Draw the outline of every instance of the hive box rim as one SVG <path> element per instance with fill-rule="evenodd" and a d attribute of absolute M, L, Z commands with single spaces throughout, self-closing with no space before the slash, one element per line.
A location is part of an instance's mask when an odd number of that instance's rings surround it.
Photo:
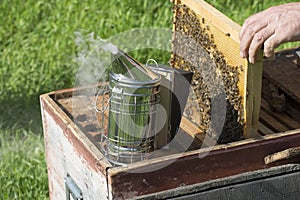
<path fill-rule="evenodd" d="M 101 150 L 91 142 L 87 145 L 85 145 L 86 149 L 90 149 L 90 153 L 98 160 L 101 160 L 107 168 L 112 168 L 112 172 L 117 173 L 125 170 L 125 171 L 146 165 L 150 163 L 156 163 L 162 160 L 179 158 L 193 155 L 197 155 L 206 153 L 210 152 L 211 153 L 222 150 L 228 150 L 232 148 L 241 146 L 249 145 L 257 143 L 264 141 L 269 141 L 280 138 L 286 138 L 284 137 L 300 134 L 300 128 L 298 129 L 290 130 L 283 132 L 271 134 L 254 138 L 250 138 L 225 144 L 216 144 L 213 148 L 208 147 L 195 150 L 188 151 L 183 153 L 177 153 L 170 155 L 164 156 L 130 164 L 125 167 L 120 166 L 116 167 L 113 167 L 101 152 Z M 40 99 L 43 104 L 46 104 L 51 107 L 47 109 L 52 112 L 60 112 L 59 119 L 68 126 L 71 127 L 73 131 L 78 133 L 78 139 L 85 141 L 83 142 L 91 141 L 82 130 L 77 126 L 76 126 L 72 120 L 65 112 L 54 100 L 55 95 L 60 95 L 72 93 L 79 90 L 84 90 L 90 86 L 79 88 L 71 88 L 54 91 L 44 94 L 40 95 Z"/>

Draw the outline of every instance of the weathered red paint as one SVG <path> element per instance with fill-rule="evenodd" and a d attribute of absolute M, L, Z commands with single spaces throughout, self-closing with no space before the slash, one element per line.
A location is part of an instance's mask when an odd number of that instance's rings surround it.
<path fill-rule="evenodd" d="M 132 193 L 136 195 L 143 195 L 166 190 L 182 186 L 199 183 L 207 181 L 239 174 L 242 173 L 271 167 L 288 163 L 300 163 L 300 158 L 296 158 L 292 160 L 287 160 L 268 165 L 264 165 L 264 157 L 269 154 L 300 145 L 300 129 L 298 134 L 290 135 L 286 137 L 260 141 L 253 143 L 238 146 L 230 147 L 210 152 L 208 155 L 203 158 L 199 158 L 199 154 L 195 154 L 190 156 L 180 158 L 166 167 L 159 170 L 147 173 L 129 173 L 131 171 L 120 173 L 112 177 L 112 185 L 114 197 L 119 198 L 125 198 Z M 145 170 L 146 169 L 152 166 L 144 166 Z"/>
<path fill-rule="evenodd" d="M 82 141 L 77 138 L 73 133 L 74 130 L 70 130 L 70 127 L 67 126 L 70 124 L 66 124 L 64 120 L 68 120 L 71 124 L 72 123 L 70 119 L 66 119 L 65 117 L 61 115 L 57 115 L 57 111 L 60 110 L 63 112 L 59 106 L 55 105 L 56 103 L 53 98 L 55 96 L 50 94 L 47 96 L 50 98 L 41 98 L 41 101 L 43 105 L 42 109 L 43 109 L 53 117 L 57 124 L 63 131 L 64 134 L 69 141 L 74 145 L 74 150 L 75 148 L 78 154 L 79 154 L 86 160 L 90 167 L 96 171 L 100 171 L 101 173 L 106 174 L 106 166 L 102 166 L 98 164 L 98 159 L 100 158 L 95 158 L 85 146 L 82 142 Z M 64 93 L 64 90 L 61 90 L 61 93 Z M 69 89 L 65 91 L 69 92 Z M 55 106 L 55 108 L 52 107 Z M 78 131 L 80 131 L 79 128 Z"/>

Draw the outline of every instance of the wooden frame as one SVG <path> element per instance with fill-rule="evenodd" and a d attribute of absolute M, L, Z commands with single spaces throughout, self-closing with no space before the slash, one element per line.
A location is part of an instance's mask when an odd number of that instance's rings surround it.
<path fill-rule="evenodd" d="M 262 51 L 259 52 L 257 56 L 257 61 L 255 64 L 251 64 L 245 59 L 240 58 L 239 45 L 240 44 L 238 34 L 241 28 L 238 24 L 231 20 L 222 13 L 203 0 L 175 0 L 175 5 L 184 5 L 194 12 L 201 21 L 205 22 L 205 26 L 210 28 L 205 30 L 209 35 L 213 35 L 213 39 L 217 49 L 223 54 L 228 64 L 234 67 L 237 66 L 241 66 L 242 70 L 239 70 L 239 81 L 238 85 L 242 101 L 244 113 L 244 137 L 247 138 L 254 137 L 257 133 L 259 114 L 260 108 L 262 76 Z M 176 38 L 176 23 L 173 23 L 173 38 Z M 176 22 L 176 10 L 174 15 L 174 19 Z M 176 55 L 172 54 L 173 58 Z"/>

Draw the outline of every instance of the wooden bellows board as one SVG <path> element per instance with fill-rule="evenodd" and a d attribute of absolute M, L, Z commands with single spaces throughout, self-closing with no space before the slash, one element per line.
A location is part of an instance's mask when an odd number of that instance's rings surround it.
<path fill-rule="evenodd" d="M 219 143 L 226 143 L 252 137 L 257 134 L 261 97 L 262 73 L 262 52 L 259 52 L 258 58 L 256 64 L 250 64 L 247 60 L 240 57 L 239 48 L 239 39 L 238 34 L 241 27 L 203 0 L 175 0 L 174 5 L 172 51 L 171 66 L 194 72 L 190 95 L 187 103 L 183 121 L 189 120 L 194 127 L 187 127 L 181 126 L 185 131 L 195 135 L 195 137 L 203 138 L 203 134 L 211 136 L 213 139 L 217 139 Z M 193 132 L 189 131 L 190 128 Z"/>

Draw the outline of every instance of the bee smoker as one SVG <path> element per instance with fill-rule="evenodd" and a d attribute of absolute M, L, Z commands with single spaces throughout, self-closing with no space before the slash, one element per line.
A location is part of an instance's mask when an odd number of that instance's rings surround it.
<path fill-rule="evenodd" d="M 120 50 L 119 50 L 117 54 L 112 54 L 112 68 L 109 74 L 109 85 L 108 89 L 109 97 L 109 109 L 107 134 L 102 134 L 102 140 L 105 144 L 103 149 L 107 158 L 113 163 L 122 165 L 143 160 L 147 155 L 147 154 L 155 149 L 155 138 L 158 131 L 157 128 L 158 118 L 157 114 L 160 97 L 160 76 L 154 73 L 145 66 L 141 64 Z"/>

